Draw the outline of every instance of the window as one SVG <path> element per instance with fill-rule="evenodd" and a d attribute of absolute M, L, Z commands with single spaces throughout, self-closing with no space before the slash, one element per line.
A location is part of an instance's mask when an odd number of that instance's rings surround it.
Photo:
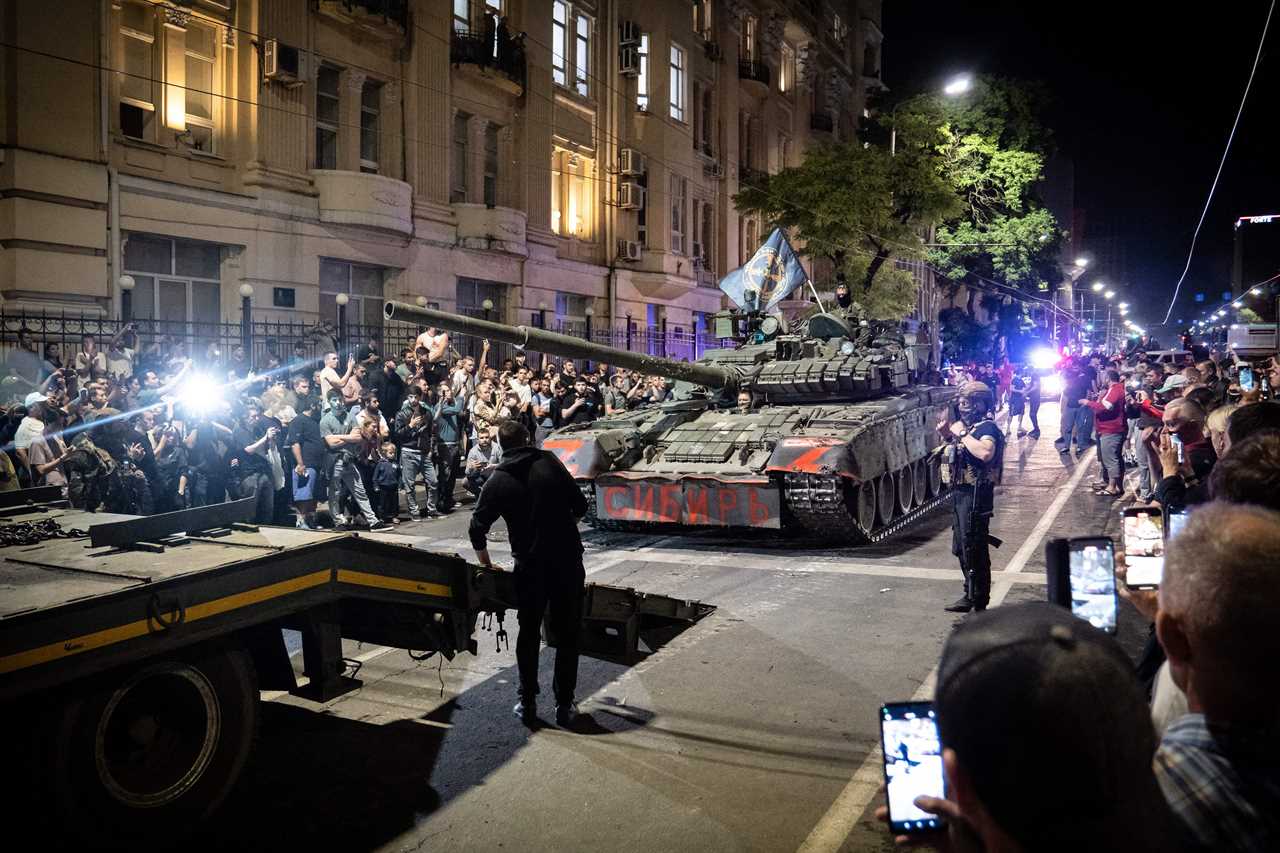
<path fill-rule="evenodd" d="M 635 179 L 638 184 L 645 190 L 644 194 L 645 202 L 637 212 L 637 240 L 644 248 L 648 248 L 648 242 L 647 215 L 648 211 L 647 200 L 648 173 L 646 172 Z"/>
<path fill-rule="evenodd" d="M 685 121 L 686 57 L 684 49 L 673 43 L 670 48 L 670 71 L 669 78 L 670 92 L 669 96 L 670 108 L 670 116 L 680 121 Z"/>
<path fill-rule="evenodd" d="M 701 215 L 702 219 L 699 234 L 702 252 L 702 260 L 704 269 L 710 271 L 714 270 L 714 265 L 712 260 L 714 256 L 714 207 L 712 203 L 704 201 L 701 207 Z"/>
<path fill-rule="evenodd" d="M 641 35 L 638 52 L 639 70 L 637 81 L 637 109 L 644 111 L 649 110 L 649 96 L 650 78 L 649 55 L 650 35 L 646 33 Z"/>
<path fill-rule="evenodd" d="M 756 17 L 748 14 L 744 16 L 743 23 L 740 50 L 741 61 L 754 63 L 757 59 L 757 35 L 758 21 Z"/>
<path fill-rule="evenodd" d="M 759 246 L 758 225 L 754 220 L 745 217 L 740 220 L 740 228 L 739 265 L 743 265 L 752 257 Z"/>
<path fill-rule="evenodd" d="M 198 335 L 202 324 L 210 324 L 208 330 L 211 336 L 222 316 L 220 285 L 220 245 L 190 242 L 144 234 L 129 234 L 125 243 L 123 269 L 136 280 L 132 298 L 133 314 L 136 319 L 166 321 L 173 323 L 193 323 Z M 177 332 L 175 328 L 170 327 L 162 331 Z"/>
<path fill-rule="evenodd" d="M 552 37 L 552 66 L 554 83 L 561 86 L 567 86 L 568 26 L 569 10 L 568 4 L 560 0 L 556 0 L 553 4 Z"/>
<path fill-rule="evenodd" d="M 471 27 L 470 20 L 470 0 L 453 0 L 452 5 L 453 15 L 452 13 L 453 31 L 461 33 L 465 33 L 469 32 Z"/>
<path fill-rule="evenodd" d="M 754 170 L 757 166 L 755 139 L 755 121 L 746 111 L 739 111 L 739 164 L 742 169 L 749 170 Z"/>
<path fill-rule="evenodd" d="M 451 162 L 451 203 L 463 202 L 467 201 L 468 124 L 470 116 L 461 112 L 456 112 L 453 119 Z"/>
<path fill-rule="evenodd" d="M 698 131 L 701 139 L 701 150 L 708 156 L 713 156 L 715 147 L 713 143 L 714 139 L 713 131 L 715 114 L 714 109 L 714 86 L 703 86 L 702 100 Z"/>
<path fill-rule="evenodd" d="M 712 28 L 712 0 L 696 0 L 693 4 L 693 29 L 705 39 L 710 41 L 714 34 Z"/>
<path fill-rule="evenodd" d="M 780 133 L 778 139 L 778 165 L 780 170 L 786 168 L 790 165 L 791 157 L 791 141 L 788 135 Z"/>
<path fill-rule="evenodd" d="M 380 143 L 379 126 L 380 105 L 382 86 L 379 82 L 365 82 L 362 88 L 361 95 L 360 137 L 360 171 L 367 173 L 379 173 L 379 149 Z"/>
<path fill-rule="evenodd" d="M 217 46 L 217 32 L 214 27 L 191 21 L 185 34 L 185 123 L 191 139 L 189 146 L 195 150 L 210 153 L 214 152 L 214 104 L 215 66 Z"/>
<path fill-rule="evenodd" d="M 670 183 L 671 195 L 671 250 L 676 253 L 684 255 L 687 251 L 686 243 L 687 227 L 687 180 L 681 176 L 672 174 Z"/>
<path fill-rule="evenodd" d="M 833 13 L 832 36 L 837 41 L 843 41 L 847 34 L 846 26 L 838 13 Z"/>
<path fill-rule="evenodd" d="M 790 93 L 796 86 L 796 51 L 791 45 L 784 43 L 781 49 L 781 55 L 778 76 L 779 92 Z"/>
<path fill-rule="evenodd" d="M 349 303 L 346 309 L 346 320 L 349 325 L 362 325 L 369 329 L 381 329 L 383 324 L 383 268 L 352 263 L 340 260 L 320 258 L 320 292 L 319 297 L 320 319 L 337 324 L 337 295 L 342 292 L 348 295 Z"/>
<path fill-rule="evenodd" d="M 575 19 L 574 86 L 576 92 L 585 98 L 589 92 L 589 72 L 591 20 L 584 15 L 578 14 Z"/>
<path fill-rule="evenodd" d="M 564 237 L 572 237 L 582 240 L 591 240 L 593 220 L 594 161 L 575 153 L 556 148 L 552 156 L 552 198 L 551 205 L 552 231 Z"/>
<path fill-rule="evenodd" d="M 338 145 L 340 114 L 339 98 L 340 70 L 332 66 L 322 65 L 317 73 L 316 92 L 316 138 L 315 169 L 336 169 L 338 162 Z"/>
<path fill-rule="evenodd" d="M 565 292 L 557 292 L 555 296 L 555 318 L 558 328 L 563 332 L 580 336 L 585 335 L 586 325 L 587 309 L 591 301 L 591 297 Z"/>
<path fill-rule="evenodd" d="M 121 72 L 119 76 L 119 116 L 121 133 L 128 137 L 154 140 L 155 130 L 156 100 L 153 59 L 155 47 L 155 6 L 127 2 L 121 9 L 121 37 L 122 41 Z"/>
<path fill-rule="evenodd" d="M 498 126 L 489 123 L 484 130 L 484 169 L 483 182 L 484 202 L 487 207 L 493 207 L 497 205 L 499 160 L 498 153 Z"/>

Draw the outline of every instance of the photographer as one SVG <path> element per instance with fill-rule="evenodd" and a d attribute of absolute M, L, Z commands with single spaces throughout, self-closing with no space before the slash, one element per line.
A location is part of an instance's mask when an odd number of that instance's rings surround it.
<path fill-rule="evenodd" d="M 994 400 L 989 388 L 980 382 L 969 382 L 961 387 L 952 415 L 937 426 L 939 433 L 946 442 L 943 465 L 954 491 L 952 552 L 958 557 L 965 581 L 963 597 L 945 608 L 949 612 L 985 611 L 990 597 L 990 520 L 994 510 L 994 486 L 998 482 L 1003 460 L 1004 435 L 992 419 Z"/>
<path fill-rule="evenodd" d="M 1155 500 L 1165 507 L 1180 507 L 1204 501 L 1207 497 L 1205 483 L 1217 459 L 1211 443 L 1205 432 L 1205 414 L 1202 408 L 1189 399 L 1180 398 L 1171 402 L 1163 411 L 1163 429 L 1152 449 L 1157 458 L 1162 478 L 1156 489 Z"/>

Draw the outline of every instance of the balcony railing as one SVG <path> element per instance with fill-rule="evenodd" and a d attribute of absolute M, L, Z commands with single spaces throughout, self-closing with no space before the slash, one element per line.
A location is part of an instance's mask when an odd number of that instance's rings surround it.
<path fill-rule="evenodd" d="M 526 51 L 521 39 L 467 31 L 453 31 L 451 38 L 450 60 L 454 65 L 471 64 L 486 68 L 493 68 L 520 86 L 522 92 L 526 82 Z"/>
<path fill-rule="evenodd" d="M 810 127 L 812 130 L 830 133 L 834 132 L 834 123 L 833 118 L 830 114 L 821 112 L 813 112 L 810 116 Z"/>
<path fill-rule="evenodd" d="M 771 80 L 769 67 L 762 62 L 754 61 L 739 61 L 739 79 L 760 83 L 767 87 L 769 86 Z"/>

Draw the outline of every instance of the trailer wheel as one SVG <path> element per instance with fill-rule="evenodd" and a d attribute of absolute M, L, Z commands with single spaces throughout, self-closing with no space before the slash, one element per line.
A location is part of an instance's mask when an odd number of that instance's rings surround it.
<path fill-rule="evenodd" d="M 213 812 L 231 790 L 247 759 L 256 729 L 258 699 L 256 677 L 250 656 L 242 649 L 216 650 L 194 658 L 150 663 L 65 704 L 60 720 L 60 745 L 55 751 L 55 794 L 64 824 L 80 835 L 108 832 L 117 837 L 134 838 L 159 832 L 182 833 Z"/>

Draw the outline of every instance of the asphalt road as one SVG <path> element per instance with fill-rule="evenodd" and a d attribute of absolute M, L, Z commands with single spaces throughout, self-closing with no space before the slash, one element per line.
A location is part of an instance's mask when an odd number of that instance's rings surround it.
<path fill-rule="evenodd" d="M 888 544 L 839 550 L 800 540 L 779 542 L 751 535 L 650 536 L 585 532 L 588 580 L 709 602 L 718 609 L 632 668 L 583 659 L 578 696 L 589 719 L 573 734 L 548 724 L 530 732 L 510 712 L 516 698 L 513 617 L 511 650 L 495 652 L 493 634 L 480 633 L 480 655 L 416 663 L 403 651 L 350 644 L 347 656 L 361 661 L 362 688 L 320 707 L 288 696 L 268 695 L 257 752 L 218 820 L 185 849 L 268 849 L 523 851 L 815 851 L 892 849 L 884 831 L 871 820 L 881 778 L 876 711 L 882 701 L 928 697 L 941 645 L 958 620 L 941 609 L 961 594 L 961 578 L 950 550 L 950 515 L 944 511 L 917 524 Z M 1043 407 L 1044 438 L 1010 441 L 992 530 L 1005 544 L 993 554 L 996 601 L 1043 599 L 1043 541 L 1050 536 L 1114 534 L 1119 508 L 1086 488 L 1098 471 L 1093 458 L 1066 465 L 1053 449 L 1057 407 Z M 465 508 L 447 519 L 403 525 L 388 537 L 424 548 L 470 555 Z M 1145 629 L 1129 611 L 1122 616 L 1121 639 L 1131 649 L 1140 646 Z M 543 652 L 543 719 L 550 721 L 550 652 Z M 496 541 L 491 550 L 501 562 L 505 543 Z"/>

